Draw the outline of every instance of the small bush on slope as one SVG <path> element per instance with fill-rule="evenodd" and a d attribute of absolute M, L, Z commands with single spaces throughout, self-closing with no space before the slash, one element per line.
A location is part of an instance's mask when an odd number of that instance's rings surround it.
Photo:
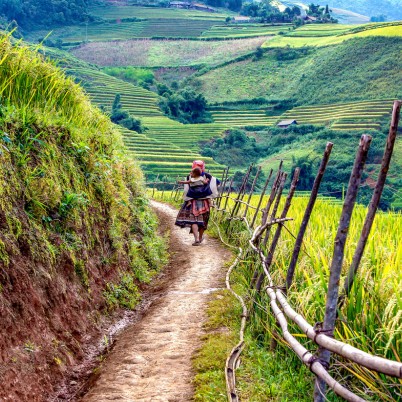
<path fill-rule="evenodd" d="M 149 281 L 166 259 L 163 241 L 155 235 L 156 220 L 149 207 L 143 187 L 142 174 L 137 164 L 124 156 L 122 141 L 107 117 L 91 105 L 79 86 L 36 53 L 21 45 L 12 45 L 7 37 L 0 37 L 0 206 L 0 354 L 3 362 L 0 392 L 0 398 L 10 397 L 14 400 L 29 400 L 30 396 L 49 395 L 53 390 L 54 383 L 70 365 L 82 358 L 81 341 L 96 333 L 101 321 L 99 313 L 119 304 L 133 307 L 138 299 L 137 287 L 140 283 Z M 115 289 L 123 289 L 121 301 Z M 36 347 L 25 348 L 27 343 Z"/>

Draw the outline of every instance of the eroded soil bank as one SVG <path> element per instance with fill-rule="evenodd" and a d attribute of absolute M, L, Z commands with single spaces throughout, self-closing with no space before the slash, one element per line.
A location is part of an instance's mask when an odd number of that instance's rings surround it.
<path fill-rule="evenodd" d="M 160 203 L 153 203 L 163 224 L 171 231 L 170 249 L 171 261 L 168 269 L 172 274 L 171 280 L 159 298 L 155 299 L 144 317 L 137 323 L 126 329 L 119 337 L 113 350 L 100 368 L 98 377 L 90 390 L 81 398 L 81 402 L 118 401 L 190 401 L 193 396 L 191 358 L 200 343 L 200 338 L 203 333 L 202 325 L 205 319 L 206 304 L 215 288 L 223 287 L 224 270 L 222 265 L 230 258 L 230 254 L 217 240 L 206 237 L 202 245 L 198 247 L 191 246 L 192 239 L 187 230 L 173 226 L 177 211 L 170 207 Z"/>

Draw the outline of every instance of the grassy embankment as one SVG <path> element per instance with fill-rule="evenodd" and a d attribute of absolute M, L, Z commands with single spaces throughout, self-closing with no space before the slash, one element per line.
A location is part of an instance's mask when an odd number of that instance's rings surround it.
<path fill-rule="evenodd" d="M 99 331 L 102 316 L 120 306 L 132 309 L 140 299 L 139 286 L 150 281 L 166 260 L 164 242 L 156 234 L 157 222 L 149 207 L 143 184 L 142 173 L 137 163 L 126 157 L 121 136 L 109 119 L 93 106 L 80 87 L 37 53 L 20 44 L 12 45 L 6 35 L 0 37 L 0 159 L 2 167 L 0 174 L 0 287 L 2 379 L 0 398 L 11 395 L 14 400 L 35 395 L 50 395 L 55 383 L 72 364 L 76 364 L 83 356 L 82 342 Z"/>
<path fill-rule="evenodd" d="M 342 310 L 336 328 L 336 338 L 370 353 L 398 361 L 402 342 L 400 328 L 402 324 L 400 289 L 402 285 L 402 276 L 398 268 L 402 255 L 402 245 L 399 240 L 402 234 L 402 216 L 398 214 L 378 213 L 353 289 Z M 270 341 L 274 331 L 282 332 L 275 327 L 273 315 L 268 313 L 269 303 L 267 297 L 262 297 L 247 325 L 246 344 L 240 367 L 236 374 L 241 399 L 252 401 L 310 401 L 312 393 L 313 376 L 281 341 L 275 352 L 269 351 Z M 334 238 L 342 206 L 337 200 L 321 198 L 317 202 L 310 222 L 297 268 L 294 284 L 289 294 L 290 304 L 311 323 L 320 322 L 323 318 L 327 283 L 332 255 Z M 193 362 L 196 370 L 196 401 L 225 401 L 224 365 L 228 353 L 237 341 L 236 333 L 240 319 L 241 307 L 227 292 L 216 294 L 209 311 L 210 318 L 206 326 L 207 333 L 203 347 Z M 332 374 L 344 384 L 366 400 L 398 401 L 400 382 L 347 363 L 336 357 L 333 362 Z M 294 241 L 290 233 L 283 231 L 271 271 L 275 282 L 280 285 L 284 283 Z M 234 272 L 231 282 L 237 292 L 243 295 L 248 302 L 255 296 L 248 288 L 255 264 L 249 255 Z M 352 219 L 344 264 L 343 279 L 351 262 L 353 248 L 357 242 L 366 210 L 358 205 Z M 308 198 L 295 197 L 288 215 L 295 219 L 286 225 L 292 234 L 297 234 Z M 232 243 L 242 245 L 246 249 L 248 232 L 239 224 L 233 231 Z M 296 327 L 291 326 L 291 331 L 310 351 L 316 349 Z M 333 401 L 338 400 L 331 392 L 328 400 Z M 252 202 L 255 206 L 259 197 L 253 197 Z M 356 381 L 351 374 L 359 378 L 361 382 Z M 254 214 L 249 210 L 249 219 Z"/>

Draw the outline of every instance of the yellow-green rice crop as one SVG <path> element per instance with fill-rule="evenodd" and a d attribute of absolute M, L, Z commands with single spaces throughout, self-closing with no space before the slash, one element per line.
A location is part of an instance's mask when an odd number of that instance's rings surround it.
<path fill-rule="evenodd" d="M 351 293 L 340 312 L 335 333 L 336 338 L 369 353 L 399 361 L 402 342 L 402 272 L 400 268 L 402 261 L 402 214 L 379 212 L 376 216 L 369 240 Z M 318 198 L 306 234 L 297 266 L 294 281 L 288 295 L 291 305 L 313 325 L 323 320 L 327 286 L 335 236 L 342 207 L 341 201 L 337 200 Z M 295 220 L 286 223 L 277 249 L 271 271 L 275 284 L 282 286 L 285 282 L 287 268 L 294 245 L 294 235 L 296 236 L 309 198 L 300 196 L 294 198 L 288 216 Z M 352 379 L 348 385 L 361 394 L 359 390 L 364 389 L 369 400 L 394 401 L 400 391 L 401 382 L 369 371 L 355 365 L 348 364 L 337 357 L 335 366 L 344 368 L 362 381 L 364 385 L 357 385 Z M 366 211 L 365 207 L 358 205 L 355 209 L 350 227 L 344 262 L 344 277 L 351 262 L 354 250 L 359 237 Z M 304 335 L 299 333 L 297 327 L 292 327 L 292 332 L 301 340 L 305 339 Z M 244 227 L 241 233 L 234 230 L 233 239 L 244 238 Z M 254 195 L 251 201 L 251 205 L 257 205 L 260 196 Z M 255 212 L 249 208 L 247 215 L 250 222 Z M 244 206 L 239 210 L 239 216 L 243 216 Z M 164 196 L 167 200 L 171 194 L 164 192 Z M 155 197 L 161 196 L 161 192 L 156 192 Z M 254 270 L 250 265 L 248 272 Z M 262 205 L 268 200 L 266 196 Z M 234 206 L 231 200 L 229 207 Z"/>

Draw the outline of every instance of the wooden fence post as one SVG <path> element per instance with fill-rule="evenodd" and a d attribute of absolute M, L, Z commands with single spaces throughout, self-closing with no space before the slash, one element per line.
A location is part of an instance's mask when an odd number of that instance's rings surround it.
<path fill-rule="evenodd" d="M 402 101 L 395 101 L 393 107 L 392 117 L 388 137 L 383 156 L 380 172 L 377 181 L 369 206 L 365 221 L 363 227 L 352 261 L 348 274 L 344 284 L 343 293 L 339 301 L 339 306 L 341 307 L 346 296 L 348 296 L 352 287 L 355 276 L 359 266 L 374 219 L 377 209 L 379 204 L 389 168 L 397 133 Z"/>
<path fill-rule="evenodd" d="M 217 201 L 217 207 L 220 208 L 223 196 L 225 190 L 226 184 L 228 177 L 229 167 L 227 167 L 224 172 L 224 176 L 220 187 L 218 190 L 218 194 L 220 194 Z"/>
<path fill-rule="evenodd" d="M 286 288 L 289 289 L 293 280 L 296 265 L 300 251 L 306 229 L 314 206 L 318 193 L 319 188 L 329 160 L 330 154 L 334 143 L 328 142 L 316 177 L 314 181 L 309 201 L 304 214 L 303 218 L 295 243 L 291 259 L 287 273 L 286 284 Z"/>
<path fill-rule="evenodd" d="M 259 175 L 261 171 L 261 166 L 258 166 L 258 168 L 253 182 L 250 190 L 248 199 L 246 205 L 245 212 L 244 210 L 243 218 L 246 218 L 247 213 L 250 201 L 251 201 L 252 195 L 258 179 Z"/>
<path fill-rule="evenodd" d="M 297 167 L 294 172 L 292 182 L 289 191 L 280 219 L 285 219 L 291 205 L 291 202 L 297 186 L 300 172 L 300 168 Z M 282 229 L 282 224 L 278 224 L 276 231 L 269 249 L 268 255 L 266 259 L 265 265 L 268 269 L 271 265 L 273 260 L 274 253 L 279 240 Z M 261 290 L 262 285 L 265 275 L 263 271 L 258 278 L 256 284 L 256 288 L 258 292 Z"/>
<path fill-rule="evenodd" d="M 278 209 L 282 194 L 286 181 L 287 177 L 287 173 L 283 172 L 281 172 L 280 180 L 279 182 L 278 189 L 274 206 L 271 215 L 271 220 L 274 219 Z M 269 226 L 266 230 L 263 242 L 263 246 L 265 247 L 267 243 L 269 237 L 271 226 Z"/>
<path fill-rule="evenodd" d="M 344 250 L 350 222 L 362 176 L 368 152 L 372 138 L 367 135 L 362 135 L 350 178 L 346 195 L 337 232 L 334 243 L 334 249 L 332 261 L 330 269 L 330 274 L 327 294 L 326 307 L 323 325 L 323 332 L 332 337 L 333 335 L 337 311 L 339 284 L 344 254 Z M 314 402 L 325 402 L 326 384 L 322 379 L 316 378 L 314 392 Z M 320 349 L 319 355 L 319 359 L 322 364 L 329 367 L 330 357 L 331 352 L 325 349 Z"/>
<path fill-rule="evenodd" d="M 268 217 L 269 211 L 274 200 L 277 192 L 282 171 L 281 172 L 282 161 L 281 161 L 279 169 L 277 173 L 274 181 L 271 188 L 271 192 L 269 197 L 267 201 L 266 207 L 263 210 L 263 212 L 261 222 L 261 226 L 264 226 L 266 224 Z M 251 281 L 251 285 L 253 285 L 256 281 L 260 274 L 259 271 L 258 266 L 254 271 Z M 261 241 L 261 237 L 259 237 L 257 241 L 259 242 Z"/>
<path fill-rule="evenodd" d="M 228 200 L 230 196 L 232 189 L 233 181 L 233 177 L 232 177 L 229 184 L 228 192 L 226 196 L 224 208 L 223 207 L 224 211 L 226 211 Z"/>
<path fill-rule="evenodd" d="M 253 228 L 255 222 L 259 212 L 260 212 L 260 207 L 267 188 L 273 173 L 273 168 L 272 170 L 271 168 L 270 173 L 265 183 L 262 191 L 260 197 L 257 207 L 251 223 L 249 227 Z"/>
<path fill-rule="evenodd" d="M 235 204 L 231 212 L 231 214 L 230 218 L 232 218 L 236 215 L 240 205 L 239 200 L 240 200 L 243 193 L 246 189 L 249 177 L 250 174 L 253 166 L 253 164 L 251 164 L 248 169 L 247 172 L 244 177 L 242 183 L 235 201 Z"/>
<path fill-rule="evenodd" d="M 281 174 L 281 170 L 278 170 L 278 171 L 272 186 L 270 195 L 267 201 L 266 207 L 263 209 L 263 213 L 261 223 L 263 225 L 265 224 L 268 218 L 269 211 L 274 200 L 276 195 L 280 180 Z"/>

